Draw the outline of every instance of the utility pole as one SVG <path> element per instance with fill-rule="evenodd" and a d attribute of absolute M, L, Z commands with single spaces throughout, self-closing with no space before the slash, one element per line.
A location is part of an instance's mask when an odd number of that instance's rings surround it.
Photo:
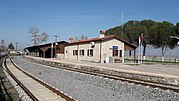
<path fill-rule="evenodd" d="M 122 12 L 121 16 L 122 14 L 121 19 L 121 25 L 122 27 L 121 32 L 121 36 L 123 39 L 123 10 Z"/>
<path fill-rule="evenodd" d="M 5 50 L 4 47 L 5 49 L 4 44 L 4 39 L 2 39 L 1 42 L 2 46 L 1 47 L 3 51 Z"/>
<path fill-rule="evenodd" d="M 18 42 L 14 43 L 16 44 L 16 50 L 17 52 L 17 47 L 19 43 Z"/>
<path fill-rule="evenodd" d="M 60 36 L 56 35 L 53 35 L 53 36 L 55 39 L 55 54 L 54 56 L 56 59 L 57 55 L 57 47 L 58 43 L 57 42 L 57 38 Z"/>
<path fill-rule="evenodd" d="M 2 46 L 4 45 L 4 39 L 1 40 Z"/>

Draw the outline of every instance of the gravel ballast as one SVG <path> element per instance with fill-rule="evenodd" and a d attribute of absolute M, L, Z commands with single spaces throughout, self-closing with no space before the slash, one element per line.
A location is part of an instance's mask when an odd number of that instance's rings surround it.
<path fill-rule="evenodd" d="M 30 62 L 26 60 L 24 60 L 16 56 L 15 55 L 12 59 L 18 66 L 27 71 L 33 75 L 37 77 L 61 91 L 71 96 L 76 100 L 85 101 L 179 101 L 179 93 L 175 93 L 175 92 L 167 90 L 163 90 L 159 88 L 154 88 L 147 86 L 140 85 L 126 82 L 123 82 L 119 80 L 115 80 L 96 76 L 66 70 L 43 65 L 35 63 Z"/>

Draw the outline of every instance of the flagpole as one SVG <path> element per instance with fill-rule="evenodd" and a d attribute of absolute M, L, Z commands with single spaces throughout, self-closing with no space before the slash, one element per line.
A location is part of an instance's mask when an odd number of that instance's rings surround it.
<path fill-rule="evenodd" d="M 139 35 L 139 40 L 137 41 L 139 41 L 138 54 L 138 63 L 140 63 L 139 58 L 140 60 L 140 52 L 141 54 L 140 49 L 140 44 L 141 40 L 140 42 L 140 37 Z"/>
<path fill-rule="evenodd" d="M 144 37 L 142 33 L 140 36 L 141 40 L 140 38 L 141 44 L 140 43 L 141 51 L 141 64 L 143 59 L 142 50 L 142 44 L 144 41 Z"/>
<path fill-rule="evenodd" d="M 141 54 L 140 52 L 141 60 L 140 58 L 141 62 L 139 63 L 142 63 L 142 47 L 140 42 L 140 50 Z"/>
<path fill-rule="evenodd" d="M 142 63 L 142 49 L 141 44 L 142 40 L 141 39 L 141 34 L 139 37 L 139 50 L 138 48 L 139 52 L 137 53 L 139 53 L 138 57 L 138 61 L 140 58 L 140 62 L 138 63 Z"/>

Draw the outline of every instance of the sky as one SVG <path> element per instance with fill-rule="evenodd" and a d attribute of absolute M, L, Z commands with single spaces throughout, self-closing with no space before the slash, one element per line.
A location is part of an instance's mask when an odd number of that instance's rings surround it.
<path fill-rule="evenodd" d="M 55 40 L 54 35 L 58 35 L 58 42 L 63 40 L 68 41 L 69 38 L 74 37 L 79 37 L 83 34 L 89 38 L 94 37 L 98 37 L 100 29 L 106 30 L 113 27 L 118 26 L 122 24 L 121 20 L 123 11 L 123 23 L 124 23 L 130 20 L 139 20 L 150 19 L 156 21 L 168 21 L 175 24 L 179 21 L 179 0 L 0 0 L 0 40 L 4 39 L 7 46 L 11 41 L 15 46 L 15 42 L 18 42 L 18 48 L 21 49 L 28 46 L 33 44 L 31 35 L 28 30 L 32 27 L 35 27 L 39 29 L 39 34 L 46 32 L 49 36 L 47 43 Z"/>

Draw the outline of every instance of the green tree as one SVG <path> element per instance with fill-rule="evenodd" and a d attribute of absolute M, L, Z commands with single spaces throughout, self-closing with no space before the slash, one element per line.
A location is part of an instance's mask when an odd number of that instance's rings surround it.
<path fill-rule="evenodd" d="M 139 26 L 140 26 L 140 22 L 136 20 L 131 20 L 129 21 L 122 26 L 124 27 L 120 26 L 117 26 L 113 28 L 108 29 L 105 34 L 108 35 L 114 35 L 118 37 L 120 37 L 126 40 L 131 42 L 132 43 L 136 43 L 136 37 L 134 39 L 133 36 L 134 36 L 139 33 L 138 32 L 137 28 L 138 29 L 140 29 Z M 132 33 L 130 36 L 129 33 L 132 32 Z M 136 32 L 137 32 L 137 33 L 133 33 Z"/>
<path fill-rule="evenodd" d="M 179 38 L 179 22 L 177 22 L 176 25 L 176 33 Z"/>
<path fill-rule="evenodd" d="M 105 34 L 108 35 L 115 35 L 119 37 L 121 37 L 133 44 L 138 45 L 139 36 L 142 34 L 144 35 L 144 40 L 142 43 L 143 47 L 143 55 L 145 58 L 146 49 L 147 45 L 152 45 L 156 48 L 162 48 L 162 60 L 164 60 L 164 56 L 166 51 L 166 48 L 168 48 L 172 49 L 176 47 L 177 40 L 176 39 L 168 38 L 171 36 L 179 36 L 179 23 L 176 24 L 176 26 L 169 22 L 165 21 L 161 22 L 157 22 L 150 20 L 144 20 L 140 21 L 134 20 L 130 20 L 132 21 L 129 21 L 123 25 L 123 29 L 122 30 L 122 26 L 118 26 L 113 28 L 108 29 Z M 123 35 L 120 34 L 122 34 L 121 32 L 123 31 Z"/>
<path fill-rule="evenodd" d="M 146 28 L 145 32 L 143 33 L 144 37 L 144 39 L 142 43 L 143 47 L 144 47 L 143 50 L 143 59 L 145 59 L 146 49 L 147 45 L 151 44 L 151 40 L 153 36 L 152 35 L 150 31 L 151 27 L 155 25 L 157 23 L 155 21 L 149 20 L 142 20 L 141 22 L 140 20 L 140 25 Z"/>
<path fill-rule="evenodd" d="M 14 50 L 14 46 L 12 42 L 10 42 L 8 46 L 8 49 L 13 50 Z"/>
<path fill-rule="evenodd" d="M 118 37 L 121 37 L 122 35 L 121 31 L 122 33 L 122 26 L 116 26 L 116 27 L 108 29 L 105 33 L 105 35 L 108 35 L 106 36 L 110 35 L 114 35 Z M 123 35 L 123 37 L 124 37 L 124 36 Z"/>
<path fill-rule="evenodd" d="M 159 22 L 150 29 L 150 31 L 153 37 L 151 41 L 151 44 L 156 48 L 161 48 L 162 50 L 162 61 L 164 61 L 164 57 L 166 52 L 166 48 L 168 48 L 172 49 L 176 47 L 176 40 L 170 38 L 170 36 L 174 36 L 176 35 L 175 28 L 176 28 L 172 23 L 165 21 L 161 22 Z"/>

